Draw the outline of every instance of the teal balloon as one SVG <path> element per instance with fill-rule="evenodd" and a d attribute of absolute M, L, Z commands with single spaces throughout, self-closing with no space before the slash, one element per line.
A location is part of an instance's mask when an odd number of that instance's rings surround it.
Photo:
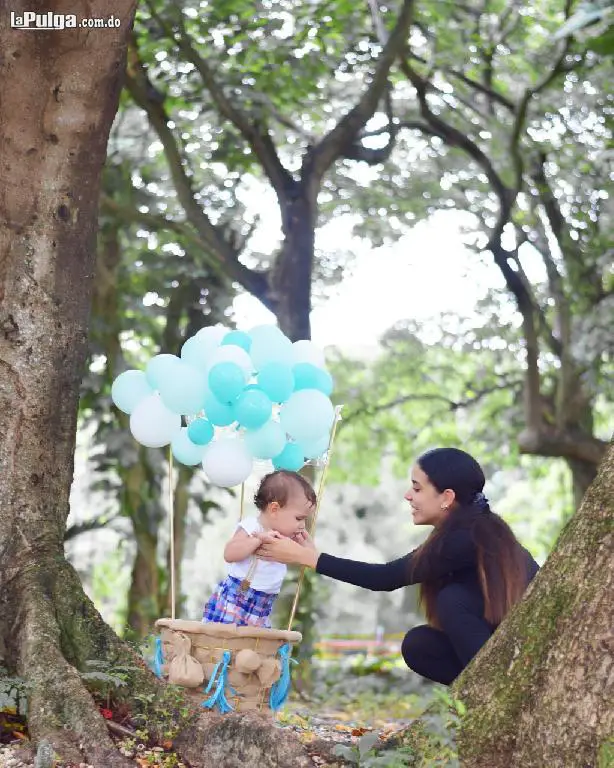
<path fill-rule="evenodd" d="M 205 413 L 208 419 L 213 425 L 221 427 L 228 426 L 234 423 L 235 418 L 233 409 L 231 405 L 219 402 L 215 396 L 210 392 L 206 392 L 204 402 L 204 407 Z"/>
<path fill-rule="evenodd" d="M 245 442 L 251 454 L 256 458 L 265 460 L 273 458 L 278 455 L 283 451 L 286 441 L 286 434 L 278 422 L 270 420 L 257 430 L 248 430 L 245 434 Z"/>
<path fill-rule="evenodd" d="M 313 389 L 321 391 L 327 396 L 331 394 L 333 389 L 333 381 L 331 375 L 325 370 L 310 363 L 299 363 L 293 366 L 293 373 L 295 380 L 295 391 L 307 389 Z"/>
<path fill-rule="evenodd" d="M 295 388 L 295 378 L 291 367 L 287 364 L 276 362 L 272 362 L 263 366 L 257 377 L 259 386 L 269 397 L 274 403 L 284 403 L 290 396 Z"/>
<path fill-rule="evenodd" d="M 251 337 L 245 332 L 235 330 L 228 333 L 222 340 L 221 345 L 234 345 L 240 347 L 249 353 L 252 343 Z"/>
<path fill-rule="evenodd" d="M 127 414 L 131 414 L 134 409 L 140 402 L 153 393 L 153 391 L 147 380 L 146 375 L 143 371 L 135 370 L 128 370 L 118 376 L 113 383 L 111 392 L 111 396 L 114 403 L 120 410 Z"/>
<path fill-rule="evenodd" d="M 180 432 L 171 443 L 171 450 L 175 459 L 182 464 L 189 466 L 194 466 L 201 463 L 203 459 L 205 451 L 205 445 L 195 445 L 189 438 L 187 428 L 183 427 Z"/>
<path fill-rule="evenodd" d="M 204 373 L 182 361 L 172 365 L 172 376 L 167 370 L 160 379 L 158 388 L 164 405 L 172 412 L 183 415 L 191 415 L 196 414 L 203 409 L 206 389 L 206 379 Z"/>
<path fill-rule="evenodd" d="M 251 388 L 244 391 L 238 398 L 233 407 L 236 421 L 242 426 L 248 429 L 257 429 L 266 423 L 270 418 L 272 411 L 272 403 L 270 398 L 261 390 L 257 388 L 251 389 Z"/>
<path fill-rule="evenodd" d="M 318 390 L 312 389 L 306 389 L 293 393 L 287 402 L 281 407 L 279 416 L 281 425 L 289 436 L 299 443 L 308 443 L 321 438 L 329 433 L 334 421 L 335 411 L 331 401 L 325 394 Z"/>
<path fill-rule="evenodd" d="M 234 402 L 244 389 L 246 382 L 246 375 L 242 368 L 234 362 L 224 361 L 213 366 L 209 372 L 208 379 L 209 388 L 218 400 L 223 403 L 229 404 Z"/>
<path fill-rule="evenodd" d="M 282 469 L 290 471 L 298 471 L 304 466 L 304 460 L 303 451 L 301 447 L 295 443 L 287 443 L 282 452 L 272 459 L 275 469 Z"/>
<path fill-rule="evenodd" d="M 308 442 L 301 442 L 300 446 L 303 451 L 303 454 L 306 459 L 318 459 L 328 450 L 329 442 L 329 436 L 328 434 L 319 439 Z"/>
<path fill-rule="evenodd" d="M 175 375 L 178 368 L 181 364 L 181 360 L 177 356 L 169 354 L 161 354 L 151 358 L 146 367 L 145 374 L 149 385 L 155 390 L 160 389 L 160 385 L 169 380 Z"/>
<path fill-rule="evenodd" d="M 187 428 L 187 434 L 192 443 L 203 446 L 208 444 L 213 439 L 214 433 L 214 428 L 212 424 L 208 419 L 198 418 L 190 423 Z"/>

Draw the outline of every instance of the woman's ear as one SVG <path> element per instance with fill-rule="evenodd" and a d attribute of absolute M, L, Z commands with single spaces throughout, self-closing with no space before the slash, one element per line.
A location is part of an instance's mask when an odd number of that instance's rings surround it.
<path fill-rule="evenodd" d="M 456 500 L 455 492 L 451 489 L 446 489 L 443 493 L 442 508 L 447 509 L 453 506 Z"/>

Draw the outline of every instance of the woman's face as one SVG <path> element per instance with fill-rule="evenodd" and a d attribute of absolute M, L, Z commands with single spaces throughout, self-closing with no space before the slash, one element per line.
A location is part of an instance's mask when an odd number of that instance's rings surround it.
<path fill-rule="evenodd" d="M 448 489 L 441 493 L 433 486 L 428 477 L 416 463 L 411 472 L 411 485 L 404 497 L 411 505 L 413 522 L 417 525 L 428 525 L 437 526 L 447 517 L 450 508 L 454 502 L 455 496 L 454 491 Z"/>

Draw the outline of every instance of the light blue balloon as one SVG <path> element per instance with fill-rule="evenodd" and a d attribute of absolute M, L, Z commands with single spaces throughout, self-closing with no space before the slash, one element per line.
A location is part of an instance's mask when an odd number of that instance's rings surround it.
<path fill-rule="evenodd" d="M 148 382 L 144 372 L 137 370 L 128 370 L 119 375 L 112 384 L 111 396 L 114 403 L 120 410 L 127 414 L 131 414 L 134 409 L 140 402 L 153 393 L 153 391 Z"/>
<path fill-rule="evenodd" d="M 187 434 L 192 443 L 202 446 L 206 445 L 213 439 L 214 433 L 214 428 L 212 424 L 209 420 L 202 418 L 198 418 L 190 423 L 187 428 Z"/>
<path fill-rule="evenodd" d="M 226 335 L 222 340 L 221 345 L 234 345 L 240 347 L 249 353 L 252 343 L 252 339 L 247 333 L 237 330 L 233 330 Z"/>
<path fill-rule="evenodd" d="M 222 427 L 231 425 L 235 421 L 234 412 L 232 406 L 224 403 L 220 403 L 217 399 L 211 392 L 206 391 L 204 401 L 204 408 L 207 418 L 213 425 Z"/>
<path fill-rule="evenodd" d="M 306 389 L 316 389 L 328 396 L 332 393 L 333 387 L 333 381 L 331 375 L 325 370 L 310 363 L 299 363 L 293 366 L 293 372 L 295 379 L 295 391 Z"/>
<path fill-rule="evenodd" d="M 334 421 L 335 412 L 331 401 L 325 394 L 318 390 L 306 389 L 294 393 L 280 409 L 280 422 L 287 434 L 299 443 L 308 443 L 321 438 L 329 433 Z"/>
<path fill-rule="evenodd" d="M 262 332 L 256 335 L 252 335 L 252 345 L 250 351 L 250 356 L 257 371 L 260 371 L 267 363 L 276 362 L 291 364 L 293 352 L 292 342 L 278 329 L 273 327 L 273 330 Z"/>
<path fill-rule="evenodd" d="M 206 446 L 194 444 L 189 438 L 187 428 L 182 427 L 180 433 L 175 437 L 171 443 L 171 447 L 172 453 L 175 459 L 182 464 L 189 466 L 194 466 L 202 462 Z"/>
<path fill-rule="evenodd" d="M 207 366 L 207 357 L 209 351 L 202 337 L 194 336 L 187 339 L 181 349 L 181 360 L 206 374 Z"/>
<path fill-rule="evenodd" d="M 211 391 L 220 402 L 228 404 L 233 403 L 243 390 L 246 383 L 246 375 L 239 365 L 233 362 L 228 361 L 224 361 L 213 366 L 209 372 L 208 380 L 208 384 Z"/>
<path fill-rule="evenodd" d="M 192 415 L 197 413 L 203 408 L 206 389 L 206 381 L 204 373 L 182 361 L 171 366 L 172 370 L 165 370 L 163 375 L 159 376 L 159 388 L 161 399 L 168 409 L 175 413 L 186 415 Z"/>
<path fill-rule="evenodd" d="M 288 442 L 280 454 L 273 458 L 273 464 L 276 469 L 282 469 L 290 471 L 298 471 L 304 466 L 304 460 L 303 451 L 301 447 L 295 443 Z"/>
<path fill-rule="evenodd" d="M 266 423 L 270 418 L 272 411 L 272 403 L 269 397 L 261 390 L 257 388 L 251 388 L 244 391 L 239 397 L 233 407 L 234 411 L 235 417 L 239 424 L 249 429 L 257 429 Z"/>
<path fill-rule="evenodd" d="M 286 364 L 277 362 L 272 362 L 263 366 L 257 377 L 259 386 L 269 397 L 274 403 L 283 403 L 288 399 L 294 390 L 295 386 L 295 382 L 294 375 L 290 366 Z"/>
<path fill-rule="evenodd" d="M 308 459 L 318 459 L 328 450 L 329 442 L 329 436 L 328 434 L 314 441 L 300 443 L 300 447 L 302 448 L 304 457 Z"/>
<path fill-rule="evenodd" d="M 145 374 L 148 382 L 151 387 L 156 390 L 160 388 L 161 383 L 170 379 L 175 375 L 178 368 L 181 364 L 181 360 L 177 356 L 169 354 L 160 354 L 151 358 L 146 367 Z"/>
<path fill-rule="evenodd" d="M 248 430 L 245 434 L 245 442 L 252 455 L 256 458 L 263 459 L 271 459 L 281 453 L 284 448 L 286 441 L 286 434 L 278 422 L 270 420 L 257 430 Z"/>

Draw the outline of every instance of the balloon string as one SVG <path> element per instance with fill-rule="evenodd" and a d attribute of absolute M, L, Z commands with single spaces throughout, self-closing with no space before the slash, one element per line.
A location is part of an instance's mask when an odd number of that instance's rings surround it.
<path fill-rule="evenodd" d="M 341 420 L 341 411 L 344 406 L 337 406 L 335 416 L 335 420 L 331 431 L 326 459 L 323 469 L 321 477 L 317 496 L 316 507 L 309 531 L 310 537 L 314 535 L 325 483 L 330 462 L 332 449 L 336 434 L 338 425 Z M 306 568 L 303 566 L 300 572 L 295 595 L 288 624 L 287 630 L 291 631 L 298 605 L 298 602 Z"/>
<path fill-rule="evenodd" d="M 169 521 L 170 543 L 170 567 L 171 599 L 171 617 L 174 621 L 176 612 L 175 585 L 175 549 L 174 526 L 174 510 L 173 487 L 173 456 L 171 447 L 169 445 L 168 462 L 169 488 Z"/>
<path fill-rule="evenodd" d="M 241 483 L 240 500 L 240 512 L 239 521 L 243 520 L 244 511 L 245 489 L 245 483 Z"/>

